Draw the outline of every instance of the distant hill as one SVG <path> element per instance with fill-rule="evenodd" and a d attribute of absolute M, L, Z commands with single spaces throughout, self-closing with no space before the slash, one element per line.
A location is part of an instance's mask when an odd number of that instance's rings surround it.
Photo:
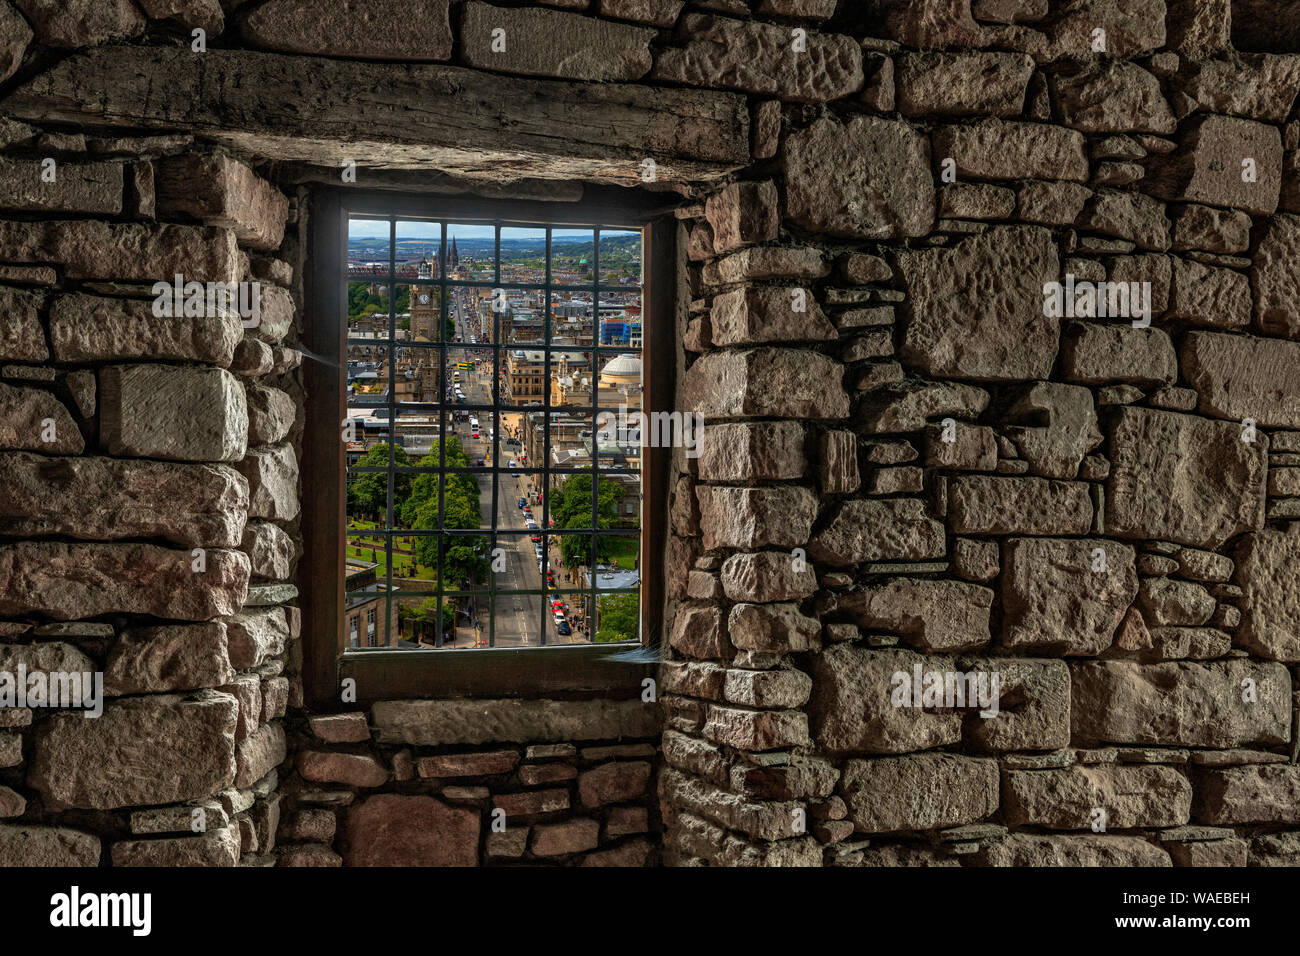
<path fill-rule="evenodd" d="M 640 255 L 641 239 L 640 235 L 616 235 L 601 238 L 601 251 L 603 256 L 616 262 L 625 262 Z M 545 240 L 541 238 L 503 238 L 501 244 L 503 261 L 542 256 L 545 249 Z M 415 237 L 397 240 L 397 259 L 404 261 L 422 256 L 433 258 L 438 254 L 439 240 Z M 382 238 L 351 238 L 348 242 L 349 258 L 382 258 L 388 255 L 389 240 Z M 593 242 L 575 237 L 564 237 L 553 240 L 552 253 L 561 257 L 592 260 Z M 496 247 L 492 238 L 457 238 L 456 245 L 460 256 L 480 259 L 490 257 Z"/>

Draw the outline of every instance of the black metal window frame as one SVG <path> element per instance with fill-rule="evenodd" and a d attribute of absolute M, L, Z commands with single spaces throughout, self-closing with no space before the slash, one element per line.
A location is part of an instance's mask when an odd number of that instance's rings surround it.
<path fill-rule="evenodd" d="M 601 294 L 632 287 L 601 285 L 600 231 L 638 231 L 642 237 L 641 319 L 642 411 L 665 409 L 671 385 L 671 345 L 675 311 L 675 224 L 658 198 L 632 190 L 605 189 L 592 202 L 579 204 L 427 197 L 384 192 L 321 189 L 312 198 L 311 258 L 304 340 L 310 353 L 339 356 L 338 365 L 311 362 L 304 383 L 320 392 L 319 404 L 309 397 L 309 424 L 304 440 L 304 556 L 298 576 L 313 589 L 304 605 L 304 626 L 311 640 L 304 648 L 304 675 L 310 697 L 319 705 L 331 703 L 340 677 L 357 677 L 360 698 L 494 694 L 514 696 L 556 690 L 629 692 L 653 669 L 649 663 L 611 663 L 615 652 L 626 651 L 627 643 L 595 644 L 594 611 L 600 595 L 639 592 L 640 644 L 657 644 L 661 635 L 668 451 L 642 446 L 638 475 L 641 502 L 637 529 L 598 528 L 598 480 L 593 480 L 592 527 L 581 531 L 549 528 L 550 475 L 634 473 L 602 466 L 595 428 L 601 411 L 597 356 L 628 353 L 633 348 L 599 345 Z M 551 593 L 579 594 L 578 589 L 547 589 L 551 538 L 566 533 L 590 534 L 594 558 L 597 537 L 637 537 L 639 585 L 633 589 L 603 589 L 594 570 L 585 588 L 591 643 L 495 647 L 495 614 L 488 614 L 488 646 L 468 653 L 389 649 L 337 648 L 344 603 L 346 456 L 339 431 L 347 411 L 344 385 L 347 350 L 347 222 L 357 218 L 390 221 L 387 275 L 366 278 L 390 286 L 387 340 L 365 340 L 388 349 L 390 359 L 414 343 L 396 339 L 396 298 L 400 284 L 437 288 L 437 340 L 418 344 L 436 357 L 438 373 L 439 468 L 399 467 L 390 432 L 388 465 L 370 470 L 385 473 L 388 491 L 384 538 L 387 553 L 393 539 L 438 535 L 440 560 L 448 542 L 460 536 L 499 538 L 499 475 L 511 471 L 504 463 L 500 414 L 543 415 L 543 459 L 533 471 L 542 477 L 545 506 L 538 529 L 545 542 L 540 589 L 500 588 L 491 574 L 488 589 L 456 590 L 439 585 L 420 597 L 472 597 L 494 603 L 500 596 L 538 594 L 540 636 L 548 635 Z M 501 381 L 505 353 L 527 345 L 501 341 L 501 314 L 493 309 L 493 342 L 470 345 L 449 341 L 446 329 L 450 298 L 441 292 L 457 288 L 517 289 L 543 292 L 544 337 L 539 350 L 548 373 L 553 352 L 579 352 L 590 356 L 591 403 L 578 406 L 551 405 L 550 375 L 543 375 L 542 403 L 530 406 L 502 404 Z M 417 530 L 393 528 L 393 476 L 406 473 L 493 474 L 491 528 Z M 492 358 L 492 405 L 454 406 L 492 414 L 492 464 L 446 471 L 444 437 L 448 432 L 448 352 L 465 348 Z M 444 265 L 447 225 L 494 226 L 493 279 L 451 279 Z M 396 223 L 403 221 L 441 222 L 437 273 L 427 281 L 396 275 Z M 502 281 L 500 237 L 503 229 L 547 230 L 545 283 Z M 551 468 L 550 425 L 553 411 L 591 416 L 593 469 Z M 592 280 L 590 286 L 552 282 L 551 229 L 592 231 Z M 552 292 L 591 292 L 593 313 L 591 346 L 552 343 Z M 396 360 L 389 362 L 389 429 L 396 422 L 398 374 Z M 386 585 L 384 607 L 393 633 L 393 591 Z M 439 516 L 445 514 L 445 483 L 439 482 Z M 387 560 L 384 584 L 390 585 L 393 561 Z M 332 460 L 339 465 L 332 481 L 327 466 Z M 434 614 L 441 644 L 442 614 Z M 327 412 L 337 402 L 338 418 Z"/>
<path fill-rule="evenodd" d="M 487 647 L 496 647 L 497 599 L 507 596 L 537 596 L 539 646 L 546 646 L 552 617 L 550 595 L 586 597 L 592 642 L 598 598 L 616 594 L 639 594 L 640 588 L 601 588 L 593 565 L 588 588 L 546 588 L 552 542 L 569 535 L 588 537 L 594 559 L 600 538 L 641 538 L 640 513 L 635 528 L 599 528 L 598 495 L 601 476 L 634 476 L 640 493 L 640 472 L 602 466 L 596 425 L 602 410 L 597 373 L 602 358 L 640 352 L 642 348 L 599 346 L 599 320 L 602 292 L 600 255 L 601 233 L 640 234 L 641 229 L 624 225 L 571 226 L 554 223 L 542 225 L 500 219 L 428 218 L 392 213 L 384 217 L 348 211 L 348 221 L 387 222 L 389 229 L 387 273 L 365 278 L 388 289 L 388 336 L 384 339 L 348 337 L 346 345 L 367 345 L 384 350 L 388 372 L 386 410 L 388 461 L 385 466 L 348 466 L 348 475 L 384 474 L 387 494 L 384 529 L 376 531 L 347 531 L 348 536 L 385 539 L 384 612 L 389 643 L 394 641 L 394 539 L 437 538 L 439 572 L 434 592 L 402 588 L 401 597 L 436 598 L 437 609 L 449 598 L 487 601 Z M 473 539 L 489 538 L 489 556 L 505 540 L 512 541 L 528 534 L 501 529 L 501 477 L 515 471 L 535 477 L 542 489 L 537 534 L 543 540 L 539 588 L 499 587 L 496 573 L 487 574 L 488 588 L 447 589 L 442 572 L 448 547 L 458 538 Z M 446 528 L 446 481 L 438 482 L 438 526 L 433 529 L 398 529 L 395 496 L 398 475 L 490 475 L 491 516 L 488 528 L 458 529 Z M 492 308 L 492 345 L 462 343 L 448 340 L 451 295 L 455 289 L 502 291 L 541 292 L 543 325 L 541 345 L 502 342 L 502 312 Z M 456 468 L 447 465 L 445 439 L 455 411 L 491 415 L 491 459 L 487 465 Z M 492 280 L 451 279 L 448 260 L 449 226 L 493 228 Z M 399 414 L 432 408 L 435 404 L 438 417 L 438 467 L 397 464 Z M 503 281 L 501 235 L 515 229 L 544 233 L 544 278 L 541 284 Z M 550 513 L 552 478 L 592 474 L 591 525 L 583 529 L 551 529 Z M 592 284 L 565 284 L 553 282 L 553 232 L 557 230 L 591 231 L 592 243 Z M 552 317 L 553 293 L 591 293 L 593 312 L 592 346 L 554 344 Z M 551 439 L 555 415 L 591 416 L 591 469 L 555 468 L 551 460 Z M 397 292 L 399 285 L 430 290 L 437 307 L 436 338 L 428 343 L 397 339 Z M 438 251 L 430 279 L 397 275 L 399 226 L 418 223 L 439 227 Z M 542 413 L 543 460 L 513 470 L 503 465 L 502 414 L 519 414 L 530 428 L 532 415 Z M 492 403 L 451 405 L 447 400 L 454 352 L 483 367 L 473 356 L 490 354 Z M 541 406 L 503 402 L 502 384 L 507 352 L 541 352 Z M 401 401 L 397 393 L 399 356 L 403 349 L 425 351 L 436 358 L 438 402 Z M 582 354 L 590 363 L 591 401 L 586 405 L 552 405 L 551 387 L 556 375 L 554 354 Z M 435 648 L 444 647 L 443 615 L 435 612 Z M 643 282 L 617 287 L 619 294 L 643 294 Z M 347 592 L 346 599 L 366 599 L 374 592 Z M 639 643 L 639 635 L 624 643 Z"/>

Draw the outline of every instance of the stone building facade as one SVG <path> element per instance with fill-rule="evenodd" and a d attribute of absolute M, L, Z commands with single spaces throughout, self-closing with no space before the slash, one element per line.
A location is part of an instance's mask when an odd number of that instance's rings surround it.
<path fill-rule="evenodd" d="M 1278 0 L 564 0 L 496 5 L 474 0 L 0 0 L 0 671 L 103 672 L 107 706 L 97 720 L 38 706 L 0 708 L 0 864 L 151 865 L 1287 865 L 1300 860 L 1300 767 L 1295 763 L 1300 612 L 1300 28 Z M 699 457 L 675 451 L 664 497 L 666 603 L 645 613 L 662 642 L 655 696 L 541 692 L 314 707 L 302 685 L 304 634 L 300 482 L 314 397 L 304 386 L 302 340 L 312 198 L 352 163 L 359 187 L 574 204 L 602 186 L 656 193 L 677 234 L 673 406 L 705 418 Z M 195 282 L 260 282 L 261 322 L 155 317 L 150 287 L 177 274 Z"/>

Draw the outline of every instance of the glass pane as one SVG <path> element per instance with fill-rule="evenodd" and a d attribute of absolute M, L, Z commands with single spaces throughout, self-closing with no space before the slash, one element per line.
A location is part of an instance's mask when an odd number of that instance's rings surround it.
<path fill-rule="evenodd" d="M 493 402 L 493 384 L 494 352 L 491 348 L 448 348 L 446 367 L 447 394 L 450 403 L 463 406 L 491 406 Z M 475 415 L 487 427 L 484 416 Z"/>
<path fill-rule="evenodd" d="M 624 468 L 606 470 L 603 466 L 603 457 L 599 481 L 601 500 L 599 504 L 602 521 L 601 527 L 615 529 L 636 529 L 640 528 L 641 498 L 640 472 Z"/>
<path fill-rule="evenodd" d="M 639 537 L 634 534 L 596 534 L 595 539 L 598 573 L 596 587 L 604 589 L 635 587 L 640 581 L 634 573 L 629 581 L 628 573 L 637 572 L 639 567 Z M 611 580 L 610 574 L 615 575 Z"/>
<path fill-rule="evenodd" d="M 643 344 L 642 323 L 642 303 L 640 291 L 610 291 L 602 288 L 600 299 L 599 344 L 607 347 L 625 349 L 631 352 L 638 352 Z"/>
<path fill-rule="evenodd" d="M 551 259 L 552 285 L 591 286 L 594 278 L 594 231 L 590 229 L 554 229 L 552 233 Z"/>
<path fill-rule="evenodd" d="M 442 630 L 444 642 L 451 640 L 454 626 L 455 606 L 452 599 L 444 598 L 440 603 L 436 594 L 421 590 L 398 590 L 393 592 L 393 645 L 401 649 L 433 649 L 438 646 L 439 622 L 438 607 L 442 608 Z"/>
<path fill-rule="evenodd" d="M 602 289 L 623 286 L 638 286 L 642 285 L 641 238 L 640 233 L 623 230 L 601 230 L 599 244 L 599 281 Z"/>
<path fill-rule="evenodd" d="M 517 422 L 516 428 L 519 441 L 515 457 L 521 469 L 534 467 L 534 463 L 540 464 L 544 456 L 543 447 L 545 436 L 545 415 L 540 411 L 530 411 L 523 413 L 503 413 L 503 420 L 508 420 L 512 423 Z"/>
<path fill-rule="evenodd" d="M 503 287 L 491 290 L 492 299 L 488 306 L 495 312 L 499 338 L 504 345 L 517 346 L 532 349 L 541 349 L 545 339 L 546 301 L 544 288 L 507 288 Z"/>
<path fill-rule="evenodd" d="M 591 412 L 565 412 L 552 413 L 549 423 L 549 458 L 547 463 L 553 471 L 564 473 L 579 471 L 589 471 L 592 467 L 592 451 L 594 436 L 594 417 Z M 564 474 L 556 474 L 552 486 L 562 482 L 568 477 Z"/>
<path fill-rule="evenodd" d="M 639 596 L 635 591 L 630 593 L 602 594 L 597 595 L 594 635 L 594 642 L 601 643 L 635 641 L 639 640 Z"/>
<path fill-rule="evenodd" d="M 451 336 L 450 322 L 443 320 L 448 311 L 440 301 L 440 287 L 425 281 L 399 285 L 396 304 L 397 314 L 396 326 L 398 330 L 407 333 L 400 339 L 414 343 L 434 343 L 447 340 Z"/>
<path fill-rule="evenodd" d="M 548 644 L 572 644 L 587 643 L 588 639 L 585 626 L 585 607 L 587 596 L 582 592 L 561 589 L 548 592 Z"/>
<path fill-rule="evenodd" d="M 347 271 L 349 278 L 385 277 L 389 275 L 390 261 L 390 222 L 386 219 L 350 218 L 348 222 Z"/>
<path fill-rule="evenodd" d="M 504 291 L 491 286 L 475 286 L 471 287 L 450 287 L 449 314 L 459 326 L 453 340 L 468 344 L 491 345 L 497 336 L 494 307 L 494 302 L 498 309 L 504 307 L 505 297 Z"/>
<path fill-rule="evenodd" d="M 445 340 L 459 345 L 478 345 L 490 343 L 492 334 L 491 289 L 451 286 L 444 292 L 440 315 L 445 316 Z M 430 300 L 430 306 L 438 306 L 436 297 Z M 481 301 L 487 309 L 478 308 Z M 485 293 L 487 298 L 481 298 L 480 293 Z"/>
<path fill-rule="evenodd" d="M 495 227 L 489 224 L 459 223 L 447 223 L 447 239 L 448 243 L 446 265 L 447 277 L 454 281 L 495 282 Z"/>
<path fill-rule="evenodd" d="M 548 377 L 550 385 L 550 404 L 554 407 L 574 407 L 591 408 L 593 400 L 593 355 L 590 351 L 565 348 L 553 346 L 550 356 L 550 373 Z"/>
<path fill-rule="evenodd" d="M 502 349 L 503 373 L 502 401 L 513 406 L 541 406 L 545 400 L 546 388 L 546 363 L 544 350 L 540 346 L 536 347 Z"/>
<path fill-rule="evenodd" d="M 346 530 L 386 530 L 386 501 L 388 476 L 384 471 L 371 473 L 361 473 L 349 472 L 346 478 Z M 375 463 L 377 455 L 365 462 L 367 465 Z"/>
<path fill-rule="evenodd" d="M 382 584 L 366 584 L 368 572 L 362 571 L 354 573 L 349 565 L 348 584 L 350 588 L 356 586 L 357 590 L 348 593 L 345 599 L 341 639 L 343 648 L 354 650 L 381 649 L 393 646 L 398 636 L 390 632 L 388 614 L 387 592 Z"/>
<path fill-rule="evenodd" d="M 534 594 L 505 593 L 496 595 L 493 605 L 493 647 L 506 647 L 538 646 L 542 643 L 540 630 L 544 601 L 542 596 Z"/>
<path fill-rule="evenodd" d="M 357 572 L 372 571 L 374 581 L 383 582 L 387 576 L 388 554 L 387 534 L 379 530 L 375 530 L 375 522 L 365 519 L 360 519 L 355 522 L 350 521 L 346 539 L 346 555 L 349 565 L 354 565 Z M 349 573 L 354 569 L 350 566 Z"/>
<path fill-rule="evenodd" d="M 347 382 L 354 394 L 379 394 L 387 384 L 386 370 L 387 366 L 388 346 L 380 343 L 387 342 L 387 332 L 380 334 L 366 334 L 350 335 L 347 345 Z M 381 379 L 381 371 L 385 372 Z"/>
<path fill-rule="evenodd" d="M 391 286 L 383 277 L 367 280 L 349 280 L 348 285 L 348 338 L 353 339 L 388 339 L 390 326 L 390 307 L 389 298 Z"/>
<path fill-rule="evenodd" d="M 566 531 L 555 531 L 549 536 L 548 559 L 547 567 L 554 579 L 550 582 L 560 588 L 582 588 L 589 587 L 584 577 L 592 546 L 592 534 L 588 531 L 568 530 Z"/>
<path fill-rule="evenodd" d="M 405 535 L 395 534 L 392 538 L 389 560 L 392 567 L 394 586 L 405 589 L 419 588 L 425 590 L 436 587 L 437 573 L 437 552 L 438 540 L 436 535 Z"/>
<path fill-rule="evenodd" d="M 436 280 L 440 278 L 440 256 L 442 229 L 441 223 L 427 220 L 397 219 L 396 224 L 396 243 L 394 249 L 394 272 L 398 279 L 413 279 Z"/>
<path fill-rule="evenodd" d="M 593 320 L 593 305 L 594 297 L 592 291 L 578 291 L 560 290 L 551 292 L 551 342 L 554 347 L 579 347 L 592 345 L 596 332 Z"/>
<path fill-rule="evenodd" d="M 444 591 L 472 591 L 490 587 L 492 573 L 491 534 L 443 534 L 441 538 L 440 576 Z"/>
<path fill-rule="evenodd" d="M 505 284 L 543 284 L 546 277 L 546 229 L 540 228 L 505 227 L 501 231 L 501 282 Z"/>
<path fill-rule="evenodd" d="M 538 590 L 542 587 L 537 567 L 536 544 L 531 541 L 532 531 L 519 530 L 521 523 L 517 521 L 506 521 L 510 531 L 498 530 L 495 541 L 495 553 L 490 555 L 491 559 L 489 574 L 492 586 L 501 591 Z"/>

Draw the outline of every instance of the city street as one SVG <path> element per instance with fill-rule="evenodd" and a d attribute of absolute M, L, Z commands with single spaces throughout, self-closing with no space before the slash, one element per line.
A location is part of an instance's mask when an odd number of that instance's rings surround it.
<path fill-rule="evenodd" d="M 505 549 L 506 569 L 496 574 L 498 588 L 542 589 L 542 578 L 523 512 L 518 506 L 519 497 L 527 497 L 526 479 L 514 477 L 507 466 L 520 449 L 502 444 L 497 509 L 498 531 L 519 533 L 502 535 L 497 544 Z M 496 608 L 495 647 L 537 646 L 543 599 L 540 595 L 518 595 L 499 596 Z M 454 348 L 448 350 L 447 382 L 458 370 L 466 406 L 493 404 L 491 355 L 485 351 Z M 494 426 L 490 412 L 471 412 L 479 418 L 479 437 L 475 440 L 469 420 L 448 422 L 472 463 L 482 458 L 487 465 L 493 464 L 494 444 L 488 437 Z M 452 291 L 451 306 L 456 325 L 456 341 L 468 343 L 478 338 L 478 330 L 462 303 L 463 292 Z M 479 475 L 481 527 L 490 530 L 492 517 L 492 474 Z M 559 635 L 552 614 L 546 614 L 547 644 L 580 642 L 577 634 Z M 460 626 L 454 646 L 467 646 L 474 642 L 473 629 Z M 477 640 L 486 643 L 488 636 L 487 608 L 479 607 L 481 633 Z M 559 551 L 551 547 L 550 566 L 555 570 Z M 541 523 L 541 507 L 531 501 L 536 522 Z M 455 367 L 460 362 L 473 362 L 474 370 L 460 370 Z M 564 596 L 567 605 L 571 596 Z"/>

